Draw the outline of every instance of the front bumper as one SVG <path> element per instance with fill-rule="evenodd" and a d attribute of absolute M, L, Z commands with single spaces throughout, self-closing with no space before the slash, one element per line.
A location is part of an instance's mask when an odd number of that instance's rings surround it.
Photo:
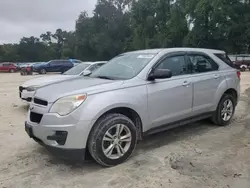
<path fill-rule="evenodd" d="M 53 127 L 49 128 L 47 127 L 43 128 L 42 126 L 35 126 L 27 122 L 25 122 L 25 130 L 29 137 L 33 139 L 41 145 L 45 147 L 49 152 L 58 157 L 64 159 L 75 161 L 79 161 L 84 160 L 85 156 L 85 148 L 65 148 L 64 146 L 68 138 L 68 133 L 68 131 L 70 131 L 70 129 L 64 128 L 64 131 L 58 131 L 61 132 L 67 133 L 67 134 L 62 134 L 60 135 L 56 134 L 57 130 L 62 130 L 62 128 L 58 127 Z M 70 134 L 72 134 L 73 133 L 69 133 Z"/>

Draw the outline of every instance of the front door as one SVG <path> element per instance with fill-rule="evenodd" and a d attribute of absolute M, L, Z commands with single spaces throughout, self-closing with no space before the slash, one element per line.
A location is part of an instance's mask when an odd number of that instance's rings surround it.
<path fill-rule="evenodd" d="M 194 94 L 193 92 L 194 97 L 193 102 L 193 114 L 196 115 L 204 113 L 211 111 L 214 107 L 214 102 L 216 99 L 216 93 L 218 90 L 218 88 L 223 80 L 223 79 L 218 69 L 220 69 L 219 68 L 218 64 L 205 54 L 200 53 L 188 53 L 187 58 L 187 62 L 189 66 L 192 71 L 192 79 Z"/>
<path fill-rule="evenodd" d="M 168 79 L 156 80 L 152 82 L 148 82 L 147 86 L 148 92 L 148 102 L 149 116 L 151 123 L 150 127 L 145 128 L 150 129 L 163 125 L 181 120 L 186 118 L 190 116 L 192 111 L 192 85 L 190 75 L 187 74 L 187 71 L 185 59 L 185 53 L 177 53 L 179 54 L 172 55 L 164 58 L 159 64 L 156 69 L 168 69 L 172 71 L 172 77 Z"/>

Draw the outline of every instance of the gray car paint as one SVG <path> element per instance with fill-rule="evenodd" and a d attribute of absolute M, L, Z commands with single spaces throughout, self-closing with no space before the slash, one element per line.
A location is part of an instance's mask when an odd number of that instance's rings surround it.
<path fill-rule="evenodd" d="M 236 90 L 239 96 L 239 81 L 236 74 L 236 70 L 228 66 L 212 53 L 224 53 L 223 51 L 202 49 L 180 48 L 174 48 L 172 49 L 161 49 L 132 52 L 130 53 L 158 53 L 139 74 L 130 80 L 116 81 L 95 78 L 79 79 L 73 79 L 43 87 L 37 90 L 35 97 L 48 101 L 49 105 L 46 107 L 32 103 L 27 119 L 28 123 L 33 127 L 35 136 L 39 138 L 46 144 L 51 146 L 60 148 L 77 149 L 86 148 L 88 136 L 95 122 L 101 115 L 110 110 L 119 107 L 126 107 L 132 109 L 141 117 L 143 133 L 147 131 L 163 124 L 169 123 L 206 112 L 211 112 L 215 110 L 222 95 L 226 90 L 231 88 Z M 179 52 L 191 52 L 200 52 L 204 53 L 214 60 L 219 66 L 219 70 L 207 73 L 177 76 L 167 79 L 152 81 L 147 80 L 148 75 L 153 66 L 163 57 L 169 54 Z M 63 116 L 53 113 L 48 112 L 55 101 L 62 97 L 75 94 L 88 94 L 87 99 L 80 107 L 68 115 Z M 70 133 L 64 146 L 59 145 L 46 139 L 46 136 L 52 134 L 54 130 L 66 130 Z M 29 116 L 30 112 L 36 112 L 44 115 L 39 125 L 30 121 Z"/>

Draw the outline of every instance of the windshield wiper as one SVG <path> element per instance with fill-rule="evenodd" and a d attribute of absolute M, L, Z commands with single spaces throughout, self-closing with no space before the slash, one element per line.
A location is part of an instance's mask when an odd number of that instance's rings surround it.
<path fill-rule="evenodd" d="M 115 80 L 111 78 L 112 77 L 104 76 L 97 76 L 96 78 L 104 79 L 111 80 Z"/>

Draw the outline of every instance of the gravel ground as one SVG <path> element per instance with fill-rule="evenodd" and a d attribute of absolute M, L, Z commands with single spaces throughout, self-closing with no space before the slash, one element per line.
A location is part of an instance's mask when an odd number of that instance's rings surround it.
<path fill-rule="evenodd" d="M 24 130 L 24 123 L 27 112 L 28 106 L 18 99 L 18 86 L 26 80 L 32 78 L 32 76 L 21 76 L 17 73 L 11 74 L 7 73 L 0 74 L 0 117 L 1 121 L 0 128 L 0 187 L 23 187 L 27 188 L 32 187 L 40 188 L 73 187 L 81 187 L 128 188 L 135 187 L 140 188 L 149 187 L 156 188 L 160 187 L 183 188 L 250 188 L 250 115 L 248 115 L 250 108 L 250 73 L 246 72 L 242 74 L 242 94 L 240 102 L 237 108 L 235 117 L 231 125 L 226 127 L 219 127 L 212 125 L 209 121 L 205 121 L 168 131 L 148 137 L 138 144 L 135 154 L 126 163 L 112 168 L 103 168 L 94 162 L 89 162 L 81 164 L 68 164 L 52 156 L 42 147 L 37 144 L 27 136 Z"/>

